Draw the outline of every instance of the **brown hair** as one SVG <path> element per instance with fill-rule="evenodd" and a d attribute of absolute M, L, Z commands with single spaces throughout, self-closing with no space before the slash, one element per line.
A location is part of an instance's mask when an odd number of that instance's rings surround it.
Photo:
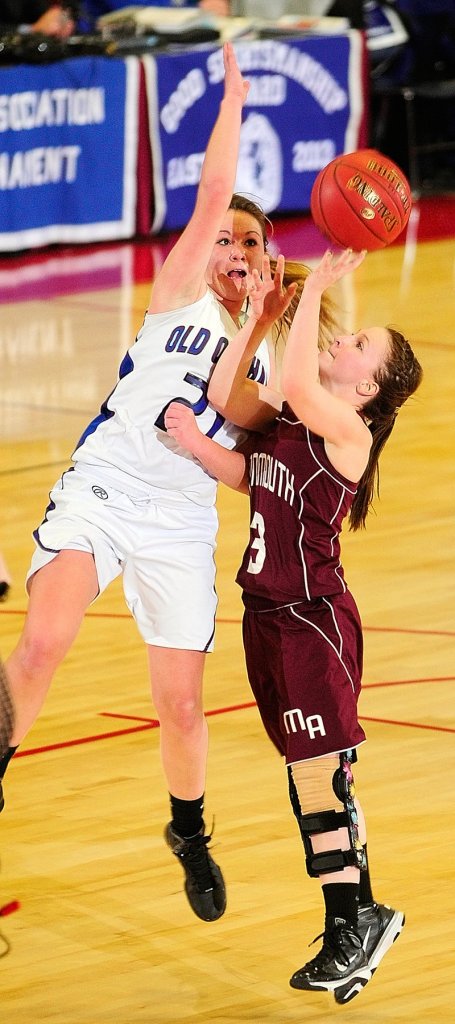
<path fill-rule="evenodd" d="M 229 204 L 229 209 L 237 210 L 245 212 L 249 214 L 255 218 L 260 226 L 265 250 L 267 249 L 268 241 L 268 230 L 273 235 L 273 227 L 271 222 L 267 217 L 263 209 L 255 201 L 237 193 L 234 193 Z"/>
<path fill-rule="evenodd" d="M 398 410 L 420 385 L 423 375 L 422 367 L 415 356 L 409 343 L 399 331 L 389 327 L 390 354 L 375 376 L 379 389 L 376 395 L 362 407 L 361 413 L 367 420 L 373 438 L 368 463 L 359 483 L 349 516 L 350 529 L 354 531 L 364 526 L 375 492 L 379 497 L 379 457 L 393 428 Z"/>

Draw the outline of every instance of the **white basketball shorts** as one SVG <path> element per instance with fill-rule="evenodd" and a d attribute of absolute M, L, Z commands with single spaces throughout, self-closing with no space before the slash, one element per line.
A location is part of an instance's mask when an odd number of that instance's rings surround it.
<path fill-rule="evenodd" d="M 218 523 L 216 509 L 203 507 L 184 499 L 178 502 L 159 498 L 130 496 L 97 479 L 95 469 L 92 478 L 84 466 L 84 474 L 72 469 L 66 472 L 50 493 L 50 501 L 43 522 L 34 533 L 36 547 L 27 579 L 64 549 L 74 549 L 93 553 L 101 593 L 118 575 L 123 574 L 123 587 L 126 601 L 145 643 L 158 646 L 203 651 L 213 650 L 216 603 L 214 556 Z"/>

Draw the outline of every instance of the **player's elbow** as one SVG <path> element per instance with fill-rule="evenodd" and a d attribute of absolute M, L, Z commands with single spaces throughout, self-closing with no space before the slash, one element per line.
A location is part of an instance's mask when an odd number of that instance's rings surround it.
<path fill-rule="evenodd" d="M 296 377 L 296 376 L 283 368 L 281 379 L 281 390 L 285 400 L 292 406 L 295 402 L 300 400 L 302 392 L 301 382 Z"/>
<path fill-rule="evenodd" d="M 223 415 L 227 415 L 227 406 L 229 399 L 221 382 L 219 383 L 212 378 L 208 387 L 207 396 L 210 403 L 215 409 Z"/>

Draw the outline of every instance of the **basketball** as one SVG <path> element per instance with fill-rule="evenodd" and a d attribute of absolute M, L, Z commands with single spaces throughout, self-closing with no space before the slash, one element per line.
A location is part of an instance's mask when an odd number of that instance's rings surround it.
<path fill-rule="evenodd" d="M 351 153 L 339 155 L 322 169 L 316 177 L 311 194 L 311 213 L 315 224 L 325 237 L 341 248 L 372 251 L 385 247 L 395 240 L 406 226 L 411 212 L 412 200 L 409 182 L 399 167 L 388 157 L 373 149 L 362 149 Z"/>

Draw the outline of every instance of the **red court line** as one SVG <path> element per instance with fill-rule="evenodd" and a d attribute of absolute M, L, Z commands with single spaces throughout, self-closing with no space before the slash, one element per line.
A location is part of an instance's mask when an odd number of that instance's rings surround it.
<path fill-rule="evenodd" d="M 395 633 L 401 633 L 423 635 L 455 636 L 455 630 L 445 630 L 425 629 L 413 628 L 391 627 L 369 626 L 363 626 L 363 632 Z"/>
<path fill-rule="evenodd" d="M 134 622 L 130 613 L 114 613 L 92 612 L 86 612 L 84 618 L 90 618 L 119 619 L 130 619 Z M 0 615 L 17 615 L 26 616 L 26 610 L 22 609 L 0 608 Z"/>
<path fill-rule="evenodd" d="M 257 706 L 256 702 L 254 701 L 246 702 L 218 709 L 213 709 L 204 713 L 206 717 L 227 713 L 234 711 L 253 708 Z"/>
<path fill-rule="evenodd" d="M 16 753 L 15 758 L 28 756 L 95 742 L 127 735 L 152 729 L 159 728 L 159 721 L 154 719 L 148 719 L 141 716 L 128 715 L 120 713 L 101 712 L 100 716 L 125 720 L 138 721 L 143 724 L 113 731 L 102 734 L 97 734 L 33 748 L 20 750 Z M 455 733 L 455 728 L 380 718 L 360 716 L 360 721 L 367 721 L 390 725 L 394 725 L 429 730 L 429 731 Z M 240 710 L 250 709 L 257 706 L 255 701 L 250 701 L 220 708 L 209 710 L 205 712 L 206 717 L 229 713 Z"/>
<path fill-rule="evenodd" d="M 455 630 L 442 630 L 402 627 L 368 626 L 362 625 L 362 632 L 394 633 L 403 634 L 412 634 L 434 636 L 455 636 Z M 241 625 L 241 619 L 237 619 L 217 618 L 217 624 L 224 624 Z"/>
<path fill-rule="evenodd" d="M 382 681 L 380 682 L 365 684 L 362 685 L 362 690 L 385 687 L 407 685 L 413 685 L 423 683 L 430 683 L 451 682 L 455 680 L 455 676 L 449 676 L 445 677 L 426 677 L 401 680 Z"/>
<path fill-rule="evenodd" d="M 450 727 L 438 726 L 420 723 L 371 717 L 364 716 L 360 716 L 361 721 L 375 722 L 377 723 L 391 725 L 397 725 L 403 727 L 417 728 L 431 731 L 455 733 L 455 728 Z"/>
<path fill-rule="evenodd" d="M 429 636 L 444 636 L 455 637 L 455 630 L 444 630 L 397 627 L 363 626 L 363 632 L 395 633 L 400 634 L 407 634 Z M 128 619 L 132 619 L 131 614 L 126 612 L 121 613 L 103 612 L 93 612 L 87 611 L 84 618 L 93 618 L 119 620 Z M 216 625 L 241 625 L 241 618 L 217 618 Z M 0 615 L 17 615 L 26 616 L 26 610 L 22 609 L 0 608 Z"/>
<path fill-rule="evenodd" d="M 151 724 L 154 728 L 155 727 L 159 726 L 159 721 L 152 719 L 148 717 L 139 716 L 120 713 L 104 712 L 100 712 L 100 717 L 108 717 L 117 719 L 121 719 L 135 721 L 140 721 Z"/>
<path fill-rule="evenodd" d="M 26 757 L 31 755 L 69 748 L 74 746 L 86 744 L 148 730 L 159 727 L 159 721 L 151 720 L 146 724 L 109 732 L 82 737 L 43 746 L 16 751 L 15 758 Z M 117 716 L 121 718 L 126 716 Z"/>

